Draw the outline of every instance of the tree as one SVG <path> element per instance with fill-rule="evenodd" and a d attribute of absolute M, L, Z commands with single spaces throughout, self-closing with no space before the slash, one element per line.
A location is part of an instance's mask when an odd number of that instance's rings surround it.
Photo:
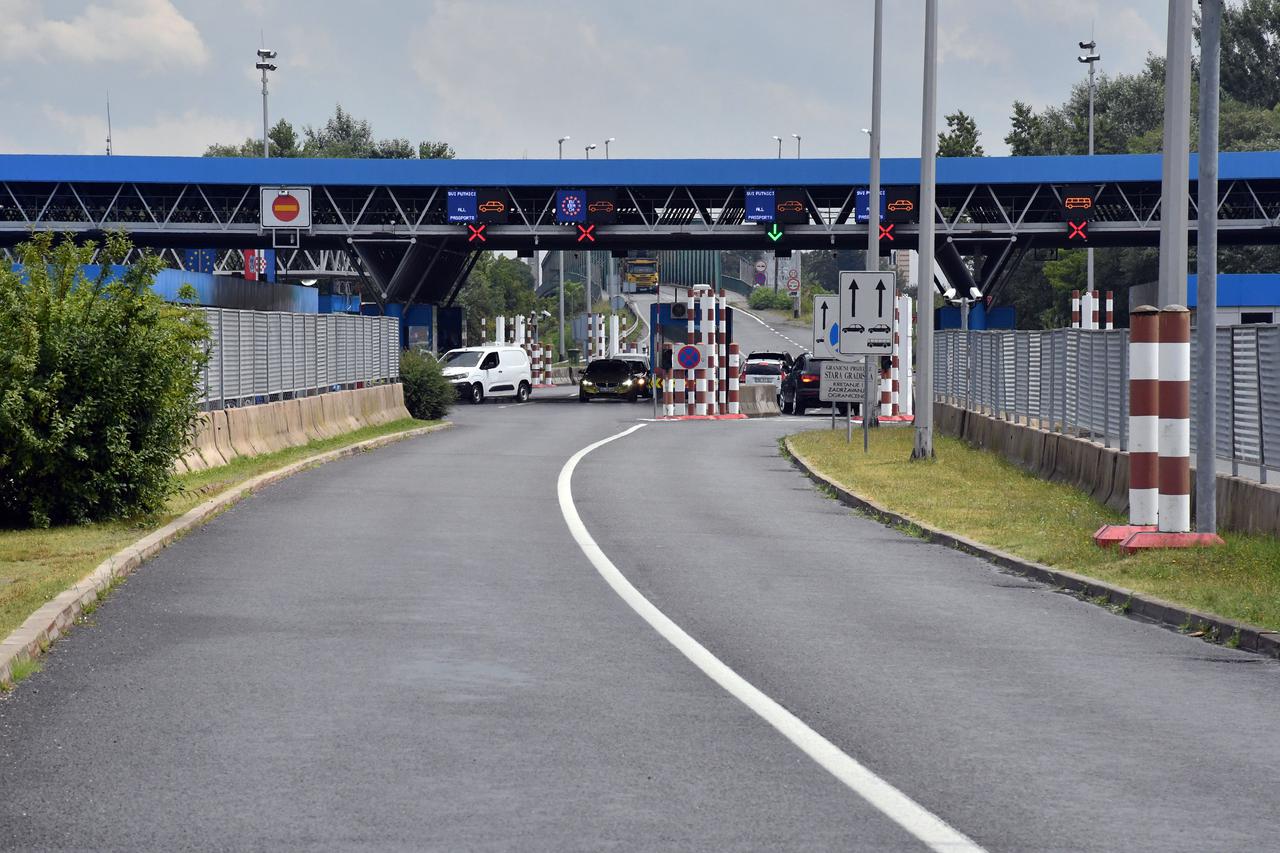
<path fill-rule="evenodd" d="M 149 253 L 124 270 L 118 266 L 133 248 L 122 234 L 109 234 L 103 243 L 100 272 L 90 279 L 85 272 L 98 246 L 91 242 L 78 246 L 69 237 L 56 244 L 50 232 L 40 232 L 17 248 L 20 270 L 0 265 L 0 466 L 0 527 L 84 522 L 131 517 L 158 511 L 172 491 L 174 462 L 188 448 L 195 431 L 202 369 L 207 360 L 208 330 L 202 315 L 180 306 L 167 304 L 149 288 L 163 262 Z"/>
<path fill-rule="evenodd" d="M 287 120 L 281 119 L 268 130 L 269 148 L 269 155 L 273 157 L 297 157 L 301 155 L 297 134 L 292 125 Z M 209 146 L 204 155 L 208 157 L 260 157 L 262 153 L 262 140 L 257 137 L 248 137 L 241 145 L 215 144 Z"/>
<path fill-rule="evenodd" d="M 938 157 L 984 157 L 984 151 L 978 141 L 980 134 L 974 119 L 961 110 L 944 116 L 949 130 L 938 134 Z"/>
<path fill-rule="evenodd" d="M 320 127 L 305 126 L 300 137 L 288 121 L 281 119 L 269 130 L 270 156 L 278 157 L 397 159 L 452 159 L 456 152 L 444 141 L 424 141 L 415 146 L 406 138 L 377 139 L 368 121 L 356 118 L 338 103 L 334 114 Z M 213 144 L 204 152 L 207 157 L 261 157 L 261 139 L 249 137 L 241 145 Z"/>
<path fill-rule="evenodd" d="M 1280 65 L 1280 0 L 1245 0 L 1239 5 L 1224 4 L 1222 21 L 1221 82 L 1224 92 L 1244 104 L 1269 110 L 1280 104 L 1280 78 L 1275 71 Z"/>
<path fill-rule="evenodd" d="M 1009 145 L 1011 156 L 1027 156 L 1039 153 L 1039 120 L 1030 106 L 1024 102 L 1015 100 L 1011 120 L 1011 130 L 1003 139 Z"/>

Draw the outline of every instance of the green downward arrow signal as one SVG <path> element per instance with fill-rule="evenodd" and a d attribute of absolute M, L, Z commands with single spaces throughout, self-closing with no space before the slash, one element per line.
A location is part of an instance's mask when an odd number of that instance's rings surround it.
<path fill-rule="evenodd" d="M 775 221 L 767 235 L 768 237 L 775 242 L 779 240 L 784 234 Z"/>

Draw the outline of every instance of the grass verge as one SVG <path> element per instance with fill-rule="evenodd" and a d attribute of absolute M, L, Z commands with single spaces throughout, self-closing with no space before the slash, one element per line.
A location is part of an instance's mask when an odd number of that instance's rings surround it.
<path fill-rule="evenodd" d="M 793 445 L 816 469 L 852 492 L 927 525 L 955 533 L 1029 560 L 1081 574 L 1189 607 L 1280 631 L 1280 540 L 1271 537 L 1224 533 L 1225 548 L 1151 551 L 1131 556 L 1095 547 L 1091 537 L 1099 526 L 1126 520 L 1071 486 L 1044 481 L 1017 468 L 998 456 L 949 437 L 935 436 L 935 462 L 910 462 L 913 430 L 886 428 L 872 434 L 870 453 L 864 456 L 860 446 L 847 446 L 842 432 L 812 431 L 790 437 Z"/>
<path fill-rule="evenodd" d="M 163 512 L 152 517 L 115 522 L 25 530 L 0 530 L 0 637 L 4 637 L 20 625 L 32 612 L 93 570 L 104 559 L 213 496 L 245 480 L 311 456 L 367 440 L 426 426 L 434 422 L 404 419 L 382 425 L 366 427 L 341 436 L 258 456 L 238 459 L 223 467 L 178 476 L 178 491 L 169 499 Z"/>

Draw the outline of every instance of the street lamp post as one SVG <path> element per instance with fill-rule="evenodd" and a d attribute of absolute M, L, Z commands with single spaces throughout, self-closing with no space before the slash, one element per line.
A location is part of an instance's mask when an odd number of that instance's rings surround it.
<path fill-rule="evenodd" d="M 609 159 L 609 144 L 617 139 L 613 137 L 608 137 L 604 142 L 604 147 L 605 151 L 606 159 Z"/>
<path fill-rule="evenodd" d="M 1091 157 L 1094 153 L 1094 119 L 1095 85 L 1094 81 L 1095 65 L 1100 59 L 1100 55 L 1096 53 L 1096 42 L 1091 35 L 1091 40 L 1087 42 L 1078 42 L 1080 49 L 1088 52 L 1078 57 L 1078 61 L 1088 66 L 1089 105 L 1088 110 L 1088 153 Z M 1087 289 L 1091 295 L 1094 290 L 1094 256 L 1093 249 L 1091 245 L 1087 250 Z"/>
<path fill-rule="evenodd" d="M 571 138 L 568 134 L 558 139 L 558 159 L 563 159 L 563 143 Z"/>
<path fill-rule="evenodd" d="M 262 79 L 263 119 L 263 158 L 269 157 L 268 116 L 268 72 L 277 70 L 277 66 L 272 62 L 277 56 L 277 51 L 261 48 L 256 51 L 259 61 L 255 64 L 255 68 L 261 71 Z"/>
<path fill-rule="evenodd" d="M 585 153 L 586 159 L 590 159 L 590 151 L 597 148 L 597 144 L 593 143 L 585 146 Z"/>
<path fill-rule="evenodd" d="M 924 81 L 920 167 L 921 171 L 919 205 L 919 276 L 916 355 L 917 371 L 913 459 L 930 459 L 934 458 L 933 437 L 933 280 L 935 224 L 936 171 L 937 0 L 925 0 Z"/>
<path fill-rule="evenodd" d="M 792 133 L 792 137 L 796 140 L 796 155 L 797 159 L 800 159 L 801 138 L 800 134 Z"/>
<path fill-rule="evenodd" d="M 775 135 L 771 137 L 777 141 L 778 149 L 778 159 L 781 159 L 782 153 L 782 137 Z"/>

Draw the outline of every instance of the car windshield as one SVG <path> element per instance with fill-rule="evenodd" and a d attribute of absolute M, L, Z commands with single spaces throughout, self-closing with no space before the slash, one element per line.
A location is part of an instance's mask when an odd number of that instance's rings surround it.
<path fill-rule="evenodd" d="M 648 364 L 642 361 L 628 361 L 627 363 L 630 369 L 634 373 L 648 373 Z"/>
<path fill-rule="evenodd" d="M 482 353 L 479 351 L 458 350 L 447 353 L 444 359 L 444 367 L 474 367 L 479 364 Z"/>
<path fill-rule="evenodd" d="M 589 364 L 584 374 L 585 378 L 597 381 L 620 381 L 627 378 L 632 374 L 626 362 L 608 359 L 594 361 Z"/>

